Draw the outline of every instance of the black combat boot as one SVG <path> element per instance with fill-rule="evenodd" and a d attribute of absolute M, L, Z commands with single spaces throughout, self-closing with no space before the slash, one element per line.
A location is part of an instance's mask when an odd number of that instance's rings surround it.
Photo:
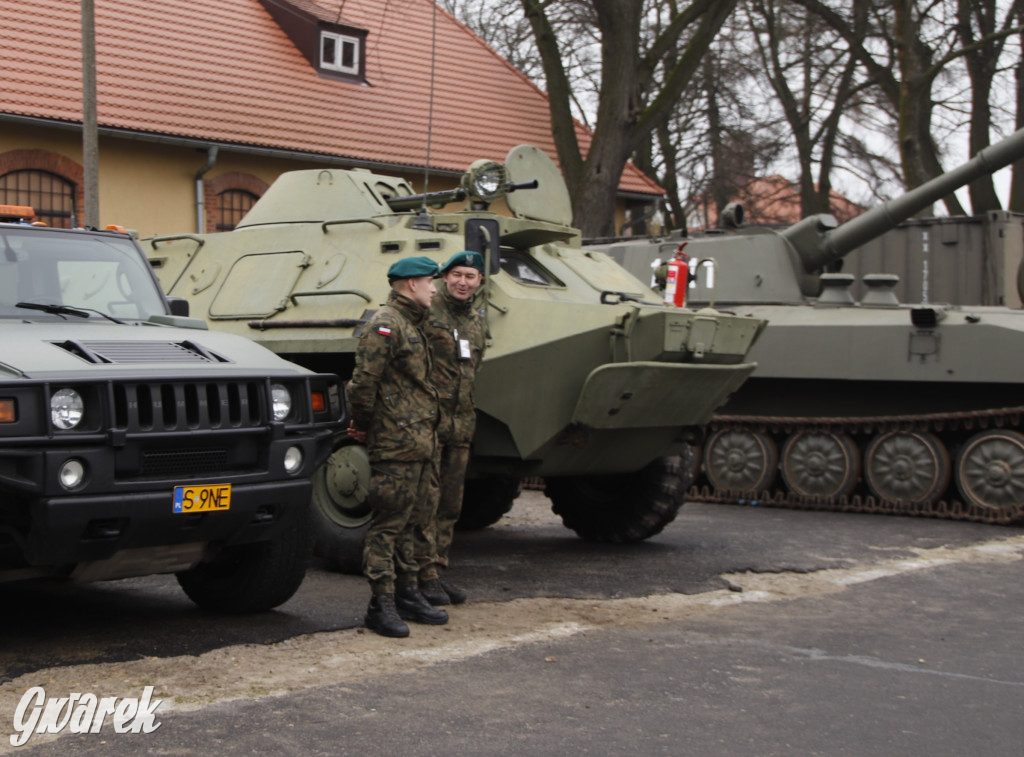
<path fill-rule="evenodd" d="M 452 603 L 448 594 L 447 594 L 438 578 L 432 578 L 421 582 L 419 586 L 422 595 L 432 606 L 439 606 L 448 605 Z"/>
<path fill-rule="evenodd" d="M 399 615 L 396 608 L 395 595 L 389 593 L 375 594 L 371 598 L 364 620 L 364 625 L 369 629 L 383 636 L 398 638 L 408 637 L 410 633 L 409 628 Z"/>
<path fill-rule="evenodd" d="M 439 577 L 438 581 L 443 591 L 448 597 L 452 605 L 458 605 L 467 601 L 467 592 L 451 583 L 443 577 Z"/>
<path fill-rule="evenodd" d="M 399 616 L 403 619 L 425 624 L 438 625 L 446 624 L 449 618 L 445 611 L 436 609 L 424 598 L 415 582 L 410 582 L 398 585 L 395 596 L 395 603 Z"/>

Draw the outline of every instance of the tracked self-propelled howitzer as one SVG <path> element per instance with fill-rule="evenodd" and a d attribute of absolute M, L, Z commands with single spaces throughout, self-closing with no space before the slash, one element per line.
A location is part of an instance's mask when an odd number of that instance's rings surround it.
<path fill-rule="evenodd" d="M 858 303 L 850 293 L 854 275 L 837 272 L 844 256 L 967 183 L 1024 157 L 1023 129 L 979 153 L 972 161 L 840 226 L 831 215 L 814 215 L 783 231 L 737 227 L 691 239 L 685 249 L 698 272 L 688 291 L 689 305 L 713 302 L 725 310 L 770 322 L 749 356 L 759 367 L 708 425 L 703 451 L 703 473 L 690 499 L 934 516 L 1004 524 L 1024 519 L 1024 311 L 1002 307 L 899 303 L 893 292 L 899 278 L 889 273 L 863 276 L 866 294 Z M 679 240 L 648 241 L 607 245 L 600 248 L 635 269 L 672 256 Z"/>
<path fill-rule="evenodd" d="M 324 366 L 347 379 L 363 324 L 388 296 L 387 268 L 403 255 L 426 255 L 442 263 L 463 248 L 483 253 L 488 271 L 478 304 L 486 318 L 489 345 L 474 389 L 478 415 L 461 526 L 468 528 L 491 525 L 510 508 L 524 477 L 543 478 L 554 510 L 583 538 L 605 541 L 637 541 L 657 533 L 674 518 L 690 484 L 689 441 L 755 368 L 745 358 L 765 323 L 756 317 L 664 307 L 658 295 L 604 254 L 580 248 L 579 230 L 572 228 L 568 194 L 556 166 L 538 149 L 523 145 L 512 150 L 504 163 L 476 161 L 455 189 L 417 196 L 405 179 L 358 170 L 308 170 L 282 174 L 232 232 L 164 236 L 143 241 L 165 291 L 189 299 L 192 314 L 207 318 L 211 328 L 243 334 L 302 366 Z M 341 433 L 332 455 L 313 481 L 319 550 L 342 568 L 355 568 L 369 513 L 365 501 L 369 470 L 365 449 Z M 511 214 L 494 212 L 491 203 L 505 201 Z"/>

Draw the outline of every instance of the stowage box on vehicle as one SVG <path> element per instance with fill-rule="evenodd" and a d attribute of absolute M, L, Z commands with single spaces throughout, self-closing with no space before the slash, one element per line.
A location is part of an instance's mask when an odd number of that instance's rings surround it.
<path fill-rule="evenodd" d="M 191 599 L 202 607 L 226 611 L 252 611 L 278 606 L 293 594 L 304 577 L 309 545 L 310 476 L 330 452 L 331 436 L 346 420 L 339 377 L 310 372 L 241 337 L 209 331 L 202 320 L 188 317 L 186 302 L 166 299 L 136 241 L 125 233 L 0 223 L 0 524 L 0 581 L 53 577 L 84 581 L 173 572 Z"/>

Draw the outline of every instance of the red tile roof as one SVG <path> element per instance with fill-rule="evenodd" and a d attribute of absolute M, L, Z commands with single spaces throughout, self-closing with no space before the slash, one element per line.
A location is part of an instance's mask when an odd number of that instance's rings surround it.
<path fill-rule="evenodd" d="M 533 143 L 555 158 L 546 95 L 459 22 L 428 0 L 299 0 L 300 7 L 346 23 L 369 30 L 366 86 L 319 76 L 257 0 L 95 0 L 99 126 L 244 145 L 276 148 L 421 167 L 426 156 L 431 68 L 431 27 L 436 23 L 436 67 L 430 166 L 459 171 L 479 157 L 501 159 L 515 144 Z M 6 4 L 0 48 L 0 112 L 81 123 L 81 4 L 64 0 Z M 619 189 L 659 195 L 661 190 L 630 163 Z M 590 140 L 580 127 L 583 145 Z"/>

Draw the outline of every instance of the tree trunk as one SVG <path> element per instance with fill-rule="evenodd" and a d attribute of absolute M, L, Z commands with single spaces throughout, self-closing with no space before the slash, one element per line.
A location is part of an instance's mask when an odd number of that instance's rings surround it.
<path fill-rule="evenodd" d="M 1016 163 L 1011 169 L 1011 179 L 1008 209 L 1019 213 L 1024 212 L 1024 171 L 1018 169 Z M 1017 129 L 1024 128 L 1024 56 L 1021 57 L 1015 69 L 1016 95 L 1016 118 L 1015 125 Z M 1024 9 L 1018 15 L 1019 24 L 1024 25 Z M 1024 34 L 1020 34 L 1020 44 L 1024 45 Z"/>
<path fill-rule="evenodd" d="M 992 124 L 990 101 L 997 63 L 1002 51 L 1003 44 L 1002 40 L 979 47 L 966 55 L 966 63 L 971 86 L 971 105 L 969 143 L 970 155 L 975 155 L 990 144 L 990 132 Z M 977 20 L 979 35 L 983 37 L 992 34 L 995 30 L 996 9 L 994 0 L 958 0 L 957 27 L 961 45 L 965 48 L 971 48 L 977 42 L 971 20 Z M 972 210 L 976 214 L 1002 208 L 991 175 L 985 175 L 971 182 L 968 187 Z"/>

